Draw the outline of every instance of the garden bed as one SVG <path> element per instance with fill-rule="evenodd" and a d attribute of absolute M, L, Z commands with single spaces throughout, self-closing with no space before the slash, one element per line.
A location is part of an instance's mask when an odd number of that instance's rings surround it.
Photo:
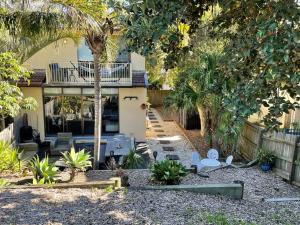
<path fill-rule="evenodd" d="M 277 176 L 273 172 L 265 173 L 261 171 L 256 167 L 251 168 L 237 169 L 231 168 L 223 169 L 215 171 L 209 173 L 210 178 L 203 178 L 196 174 L 190 173 L 182 180 L 181 185 L 186 185 L 219 184 L 220 183 L 228 184 L 232 183 L 237 180 L 243 181 L 245 186 L 244 191 L 244 199 L 248 199 L 258 201 L 262 200 L 264 198 L 284 197 L 300 196 L 300 189 L 285 182 L 281 178 Z M 146 170 L 126 170 L 126 174 L 128 174 L 130 187 L 142 187 L 150 185 L 158 185 L 150 182 L 150 170 L 144 169 Z M 87 180 L 108 179 L 111 177 L 115 176 L 116 172 L 107 170 L 108 171 L 94 171 L 92 170 L 87 172 L 85 176 Z"/>
<path fill-rule="evenodd" d="M 186 224 L 196 225 L 201 224 L 218 224 L 207 222 L 218 218 L 238 221 L 242 220 L 256 224 L 297 224 L 300 220 L 300 202 L 280 202 L 272 203 L 260 201 L 262 197 L 288 197 L 299 196 L 299 189 L 286 183 L 272 173 L 264 173 L 255 168 L 245 169 L 227 169 L 210 172 L 210 178 L 202 178 L 194 174 L 190 174 L 182 180 L 182 184 L 206 184 L 219 182 L 230 183 L 234 180 L 241 180 L 245 182 L 245 196 L 243 200 L 233 200 L 217 196 L 185 192 L 150 190 L 125 189 L 114 192 L 96 188 L 86 189 L 73 188 L 57 190 L 47 189 L 28 189 L 0 190 L 0 224 L 63 224 L 67 222 L 71 224 L 82 224 L 82 220 L 87 224 L 171 224 L 175 225 Z M 141 187 L 149 184 L 149 170 L 127 170 L 131 187 Z M 98 179 L 107 179 L 115 175 L 115 171 L 89 171 L 85 174 L 80 173 L 74 181 L 85 178 L 89 180 Z M 23 213 L 16 214 L 15 211 Z"/>

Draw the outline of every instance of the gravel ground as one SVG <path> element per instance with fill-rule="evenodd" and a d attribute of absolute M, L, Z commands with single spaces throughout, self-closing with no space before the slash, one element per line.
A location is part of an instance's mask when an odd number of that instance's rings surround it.
<path fill-rule="evenodd" d="M 216 196 L 202 195 L 188 192 L 158 191 L 142 191 L 131 189 L 127 189 L 109 193 L 103 190 L 93 189 L 76 189 L 54 190 L 49 189 L 15 190 L 0 190 L 0 224 L 28 224 L 32 225 L 37 224 L 126 224 L 189 224 L 193 225 L 204 224 L 210 224 L 202 218 L 205 213 L 223 213 L 229 218 L 242 220 L 259 224 L 300 224 L 300 202 L 272 203 L 267 203 L 259 201 L 262 197 L 290 197 L 300 195 L 298 189 L 282 181 L 271 173 L 266 174 L 253 167 L 249 169 L 229 169 L 212 172 L 209 179 L 201 178 L 196 175 L 190 175 L 183 180 L 183 184 L 194 184 L 224 182 L 230 182 L 234 180 L 245 180 L 245 199 L 238 201 Z M 138 171 L 134 170 L 128 172 L 132 186 L 146 185 L 149 177 L 149 171 L 143 170 Z M 112 171 L 100 172 L 102 176 L 110 176 Z M 97 176 L 99 173 L 91 172 L 87 176 Z"/>

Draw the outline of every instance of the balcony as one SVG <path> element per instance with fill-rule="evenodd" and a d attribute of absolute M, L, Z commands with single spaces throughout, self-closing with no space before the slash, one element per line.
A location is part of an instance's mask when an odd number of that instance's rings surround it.
<path fill-rule="evenodd" d="M 64 85 L 62 86 L 80 85 L 84 86 L 85 85 L 89 86 L 94 85 L 94 66 L 93 62 L 85 61 L 75 62 L 77 63 L 71 62 L 58 63 L 54 63 L 50 64 L 46 71 L 46 83 L 49 85 Z M 102 76 L 101 81 L 102 86 L 132 86 L 132 68 L 130 63 L 99 63 L 100 71 L 99 71 Z"/>

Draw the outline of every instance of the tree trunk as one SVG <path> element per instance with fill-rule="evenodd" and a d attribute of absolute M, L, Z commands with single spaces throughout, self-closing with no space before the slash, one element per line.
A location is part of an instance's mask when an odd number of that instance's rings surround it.
<path fill-rule="evenodd" d="M 207 130 L 206 117 L 206 113 L 205 108 L 202 108 L 204 107 L 198 105 L 197 107 L 200 119 L 200 127 L 201 125 L 200 133 L 202 137 L 205 137 L 207 131 L 206 128 Z"/>
<path fill-rule="evenodd" d="M 95 117 L 94 138 L 94 153 L 93 168 L 95 169 L 99 169 L 99 163 L 102 161 L 103 163 L 103 159 L 101 160 L 100 155 L 101 157 L 100 149 L 101 151 L 101 124 L 102 120 L 101 103 L 101 96 L 102 98 L 101 91 L 101 76 L 99 68 L 99 62 L 100 54 L 93 54 L 94 60 L 94 80 L 95 100 Z"/>

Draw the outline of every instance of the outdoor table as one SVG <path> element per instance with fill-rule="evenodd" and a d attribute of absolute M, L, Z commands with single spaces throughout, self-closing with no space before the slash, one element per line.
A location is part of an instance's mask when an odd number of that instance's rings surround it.
<path fill-rule="evenodd" d="M 133 143 L 130 137 L 120 136 L 114 136 L 110 139 L 109 137 L 107 140 L 107 142 L 105 154 L 106 157 L 109 157 L 111 153 L 111 151 L 113 151 L 115 156 L 123 156 L 128 154 L 130 150 L 131 149 L 133 148 L 132 143 Z"/>
<path fill-rule="evenodd" d="M 210 159 L 206 158 L 207 159 L 204 159 L 200 161 L 203 166 L 211 167 L 215 167 L 220 165 L 221 164 L 218 160 L 214 159 Z"/>

